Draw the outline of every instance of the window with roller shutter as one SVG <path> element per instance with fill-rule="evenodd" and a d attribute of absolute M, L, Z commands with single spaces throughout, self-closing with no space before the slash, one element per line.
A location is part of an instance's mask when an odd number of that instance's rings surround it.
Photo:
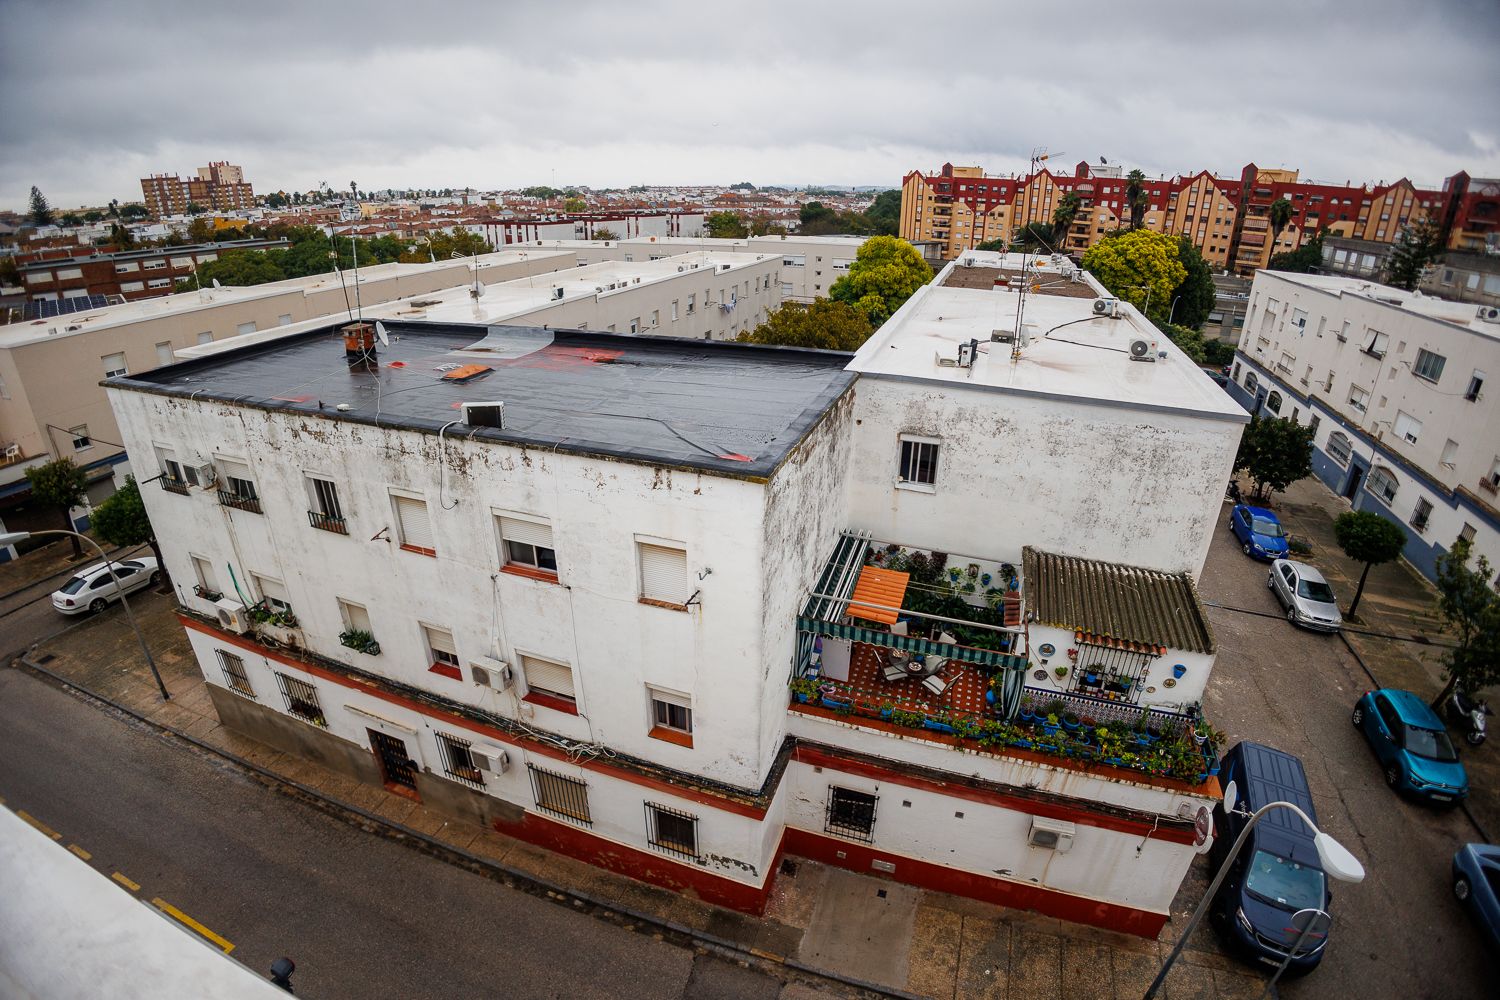
<path fill-rule="evenodd" d="M 573 674 L 569 666 L 526 654 L 520 654 L 519 658 L 527 688 L 527 700 L 538 701 L 551 707 L 576 714 L 576 697 Z"/>
<path fill-rule="evenodd" d="M 500 534 L 502 566 L 536 571 L 540 574 L 556 575 L 557 565 L 553 543 L 551 525 L 537 521 L 497 514 L 496 519 Z"/>
<path fill-rule="evenodd" d="M 644 542 L 637 542 L 641 586 L 640 599 L 682 607 L 690 595 L 685 549 Z"/>
<path fill-rule="evenodd" d="M 401 549 L 431 556 L 436 556 L 435 545 L 428 515 L 428 508 L 425 500 L 406 496 L 393 495 L 397 517 Z"/>

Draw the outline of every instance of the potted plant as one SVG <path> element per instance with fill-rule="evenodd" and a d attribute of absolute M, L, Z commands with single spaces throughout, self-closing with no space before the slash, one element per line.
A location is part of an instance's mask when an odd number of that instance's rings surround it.
<path fill-rule="evenodd" d="M 379 643 L 369 631 L 358 629 L 349 629 L 340 633 L 339 639 L 341 644 L 358 652 L 368 655 L 378 655 L 380 651 Z"/>
<path fill-rule="evenodd" d="M 819 694 L 819 683 L 816 679 L 809 677 L 796 677 L 790 683 L 790 688 L 797 702 L 805 703 Z"/>
<path fill-rule="evenodd" d="M 1060 716 L 1063 726 L 1070 731 L 1075 731 L 1079 729 L 1080 724 L 1080 720 L 1078 715 L 1070 709 L 1066 709 Z"/>
<path fill-rule="evenodd" d="M 1054 674 L 1058 680 L 1062 680 L 1068 675 L 1069 669 L 1066 665 L 1060 665 L 1054 668 Z"/>

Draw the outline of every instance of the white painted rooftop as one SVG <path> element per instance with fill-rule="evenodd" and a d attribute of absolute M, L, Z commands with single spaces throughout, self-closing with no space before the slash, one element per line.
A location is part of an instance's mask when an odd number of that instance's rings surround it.
<path fill-rule="evenodd" d="M 1316 275 L 1282 272 L 1262 272 L 1271 277 L 1332 295 L 1366 298 L 1425 317 L 1459 326 L 1492 338 L 1500 338 L 1500 324 L 1479 319 L 1477 303 L 1452 302 L 1356 277 L 1337 275 Z"/>

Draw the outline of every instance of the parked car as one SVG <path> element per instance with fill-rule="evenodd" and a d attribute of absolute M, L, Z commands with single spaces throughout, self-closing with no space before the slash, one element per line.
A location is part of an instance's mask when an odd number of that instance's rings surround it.
<path fill-rule="evenodd" d="M 1200 370 L 1212 380 L 1221 388 L 1226 388 L 1230 380 L 1228 375 L 1220 369 L 1207 367 L 1201 367 Z"/>
<path fill-rule="evenodd" d="M 1286 611 L 1288 621 L 1293 624 L 1316 630 L 1337 633 L 1342 627 L 1342 618 L 1334 593 L 1320 572 L 1310 564 L 1284 559 L 1273 560 L 1268 576 L 1268 586 Z"/>
<path fill-rule="evenodd" d="M 1382 766 L 1387 784 L 1399 792 L 1412 794 L 1434 804 L 1452 806 L 1466 798 L 1469 790 L 1467 776 L 1442 722 L 1424 701 L 1408 691 L 1393 688 L 1365 692 L 1354 706 L 1351 719 L 1370 744 Z"/>
<path fill-rule="evenodd" d="M 1231 531 L 1241 543 L 1244 553 L 1257 559 L 1272 560 L 1285 557 L 1289 551 L 1287 538 L 1276 515 L 1269 509 L 1240 504 L 1232 508 L 1228 524 Z"/>
<path fill-rule="evenodd" d="M 1455 896 L 1469 911 L 1486 935 L 1493 953 L 1500 954 L 1500 846 L 1472 843 L 1457 851 L 1452 862 L 1453 891 Z"/>
<path fill-rule="evenodd" d="M 127 594 L 160 581 L 160 573 L 157 560 L 150 556 L 114 562 L 116 583 L 112 580 L 107 563 L 100 563 L 82 570 L 51 595 L 53 607 L 62 614 L 73 615 L 88 611 L 101 612 L 109 603 L 120 599 L 122 591 Z"/>
<path fill-rule="evenodd" d="M 1326 874 L 1320 867 L 1311 829 L 1290 809 L 1269 810 L 1254 827 L 1210 905 L 1211 922 L 1234 951 L 1252 961 L 1269 966 L 1280 966 L 1296 943 L 1298 934 L 1290 918 L 1303 908 L 1329 911 L 1331 900 Z M 1222 803 L 1215 806 L 1215 838 L 1211 852 L 1215 868 L 1225 863 L 1229 849 L 1248 823 L 1250 814 L 1271 801 L 1284 801 L 1300 807 L 1316 824 L 1316 813 L 1302 762 L 1297 757 L 1269 746 L 1242 740 L 1224 755 L 1218 780 L 1226 786 L 1233 781 L 1238 797 L 1227 814 Z M 1314 970 L 1323 958 L 1326 935 L 1310 935 L 1288 965 L 1286 976 L 1302 975 Z"/>

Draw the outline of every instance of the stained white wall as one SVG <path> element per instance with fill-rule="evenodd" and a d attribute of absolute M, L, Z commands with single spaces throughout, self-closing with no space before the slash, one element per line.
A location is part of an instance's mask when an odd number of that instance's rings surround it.
<path fill-rule="evenodd" d="M 1201 703 L 1206 683 L 1214 662 L 1214 656 L 1169 648 L 1167 653 L 1151 661 L 1144 676 L 1145 686 L 1139 695 L 1138 704 L 1178 711 L 1190 704 Z M 1036 679 L 1034 671 L 1028 674 L 1027 684 L 1032 687 L 1060 693 L 1067 692 L 1073 685 L 1077 670 L 1088 665 L 1087 655 L 1081 655 L 1075 660 L 1068 657 L 1067 650 L 1077 648 L 1074 629 L 1063 629 L 1034 623 L 1029 626 L 1029 647 L 1037 664 L 1035 669 L 1045 669 L 1045 679 Z M 1057 651 L 1043 663 L 1039 647 L 1050 642 Z M 1175 677 L 1173 667 L 1179 664 L 1186 668 L 1182 678 Z M 1068 667 L 1069 673 L 1060 679 L 1055 672 L 1058 666 Z M 1163 683 L 1169 679 L 1173 681 L 1170 687 Z"/>

